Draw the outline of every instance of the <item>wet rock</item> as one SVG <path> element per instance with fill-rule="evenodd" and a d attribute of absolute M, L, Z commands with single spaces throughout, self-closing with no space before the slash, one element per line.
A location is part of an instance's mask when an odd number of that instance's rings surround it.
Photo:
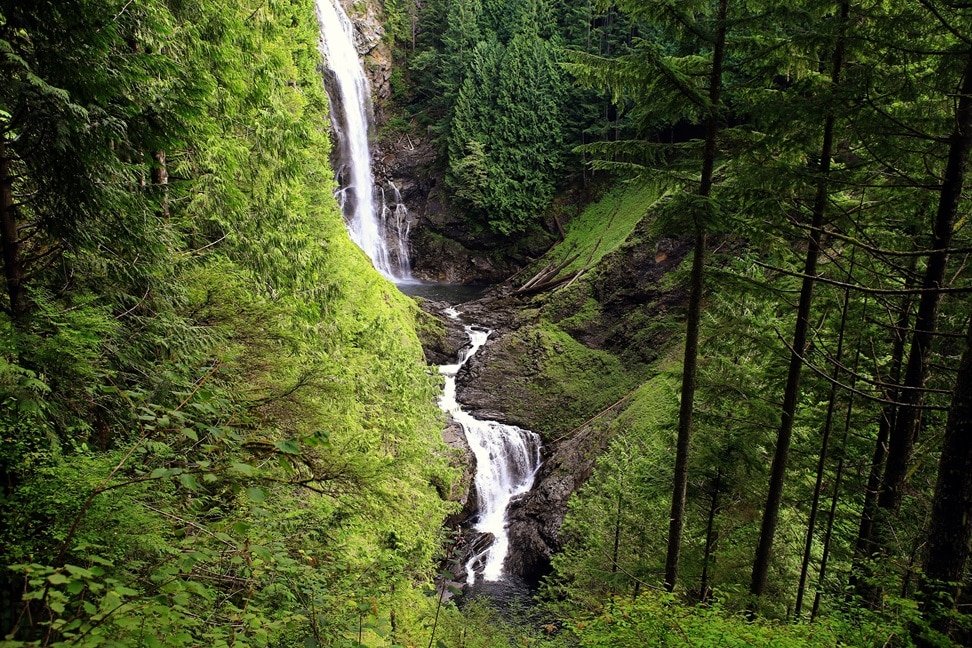
<path fill-rule="evenodd" d="M 443 311 L 450 305 L 446 303 L 428 300 L 420 300 L 419 303 L 427 322 L 419 327 L 418 331 L 427 364 L 438 365 L 457 363 L 460 351 L 468 345 L 468 338 L 461 323 L 454 319 L 444 316 Z"/>
<path fill-rule="evenodd" d="M 384 22 L 384 14 L 381 3 L 375 0 L 362 2 L 358 1 L 340 0 L 355 28 L 354 41 L 359 55 L 366 56 L 374 52 L 379 46 L 385 33 Z"/>
<path fill-rule="evenodd" d="M 453 485 L 445 499 L 460 503 L 460 509 L 446 518 L 444 525 L 450 528 L 458 528 L 476 514 L 477 502 L 475 483 L 476 457 L 470 448 L 460 425 L 450 418 L 442 434 L 443 441 L 454 453 L 452 465 L 461 469 L 461 475 L 459 481 Z"/>
<path fill-rule="evenodd" d="M 484 553 L 495 542 L 495 536 L 491 533 L 472 532 L 470 536 L 470 540 L 467 544 L 466 552 L 469 557 Z M 477 563 L 476 567 L 481 567 Z"/>
<path fill-rule="evenodd" d="M 452 549 L 451 556 L 447 563 L 447 568 L 451 576 L 455 581 L 466 582 L 468 576 L 467 565 L 470 559 L 483 553 L 494 543 L 495 537 L 492 533 L 483 533 L 470 529 L 465 529 Z M 473 565 L 473 571 L 482 569 L 485 558 L 484 554 L 481 559 L 476 561 Z"/>
<path fill-rule="evenodd" d="M 551 557 L 560 547 L 560 530 L 566 513 L 569 498 L 591 475 L 597 457 L 605 448 L 610 438 L 604 429 L 589 425 L 568 438 L 551 445 L 536 480 L 535 487 L 511 505 L 509 515 L 510 552 L 505 565 L 507 571 L 534 585 L 548 572 Z"/>
<path fill-rule="evenodd" d="M 466 409 L 479 418 L 484 418 L 531 429 L 528 413 L 532 392 L 530 385 L 537 375 L 536 364 L 531 358 L 534 354 L 532 349 L 520 339 L 497 330 L 478 355 L 469 361 L 457 377 L 458 399 Z"/>
<path fill-rule="evenodd" d="M 369 80 L 375 113 L 375 123 L 380 124 L 386 121 L 386 106 L 391 96 L 390 81 L 393 63 L 393 55 L 388 39 L 385 38 L 384 11 L 382 3 L 378 0 L 340 0 L 354 28 L 354 44 L 358 53 L 362 58 L 365 72 Z"/>

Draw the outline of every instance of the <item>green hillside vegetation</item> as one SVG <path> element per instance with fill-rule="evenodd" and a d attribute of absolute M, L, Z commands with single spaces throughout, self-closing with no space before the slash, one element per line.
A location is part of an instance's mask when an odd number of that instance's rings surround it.
<path fill-rule="evenodd" d="M 440 498 L 457 476 L 447 463 L 434 401 L 439 385 L 425 370 L 414 326 L 415 306 L 370 268 L 370 262 L 348 238 L 334 199 L 326 100 L 318 68 L 318 31 L 312 3 L 297 0 L 255 8 L 207 3 L 58 2 L 33 11 L 17 3 L 0 5 L 0 65 L 6 80 L 0 93 L 0 119 L 21 231 L 36 233 L 21 249 L 24 279 L 20 302 L 2 314 L 2 527 L 2 623 L 11 645 L 152 646 L 330 645 L 355 636 L 425 637 L 435 601 L 424 594 L 442 540 L 438 521 L 454 507 Z"/>
<path fill-rule="evenodd" d="M 659 182 L 639 182 L 616 185 L 603 196 L 589 204 L 565 226 L 565 237 L 544 258 L 545 262 L 559 264 L 572 259 L 561 271 L 559 276 L 565 276 L 578 271 L 595 266 L 606 256 L 614 252 L 630 238 L 636 227 L 645 217 L 658 209 L 661 202 L 669 195 Z"/>

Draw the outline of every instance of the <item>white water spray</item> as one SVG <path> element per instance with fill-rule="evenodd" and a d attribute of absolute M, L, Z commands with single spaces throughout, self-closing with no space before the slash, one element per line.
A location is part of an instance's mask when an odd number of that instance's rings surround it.
<path fill-rule="evenodd" d="M 408 248 L 408 240 L 410 232 L 410 226 L 409 213 L 398 188 L 394 183 L 389 181 L 388 186 L 392 189 L 393 201 L 389 204 L 386 200 L 386 194 L 383 187 L 381 191 L 382 201 L 381 211 L 383 231 L 391 233 L 390 237 L 395 244 L 391 251 L 391 260 L 393 265 L 397 270 L 397 278 L 402 279 L 408 279 L 412 276 Z"/>
<path fill-rule="evenodd" d="M 335 82 L 328 90 L 330 98 L 332 123 L 341 145 L 342 163 L 347 175 L 339 172 L 340 188 L 338 198 L 347 219 L 351 238 L 371 259 L 376 268 L 387 277 L 396 280 L 410 278 L 406 240 L 401 239 L 402 230 L 407 235 L 407 209 L 403 214 L 406 224 L 389 233 L 384 226 L 385 214 L 376 208 L 369 142 L 369 116 L 371 109 L 369 84 L 354 44 L 354 27 L 338 0 L 316 0 L 317 10 L 321 31 L 322 49 L 328 69 L 332 72 Z M 389 255 L 388 236 L 395 240 L 395 255 Z"/>
<path fill-rule="evenodd" d="M 445 385 L 439 404 L 462 428 L 468 444 L 476 458 L 475 484 L 478 503 L 478 513 L 475 531 L 492 534 L 494 539 L 491 545 L 479 554 L 472 556 L 466 564 L 467 583 L 473 586 L 477 577 L 476 567 L 482 565 L 479 575 L 486 581 L 496 581 L 502 579 L 504 563 L 509 550 L 509 543 L 507 511 L 512 500 L 530 490 L 540 465 L 540 440 L 537 434 L 519 427 L 488 420 L 480 420 L 463 410 L 456 398 L 456 377 L 461 367 L 481 349 L 491 331 L 465 324 L 464 328 L 471 344 L 461 352 L 457 363 L 439 366 L 439 370 L 446 377 Z M 458 320 L 459 313 L 450 307 L 444 311 L 447 316 Z"/>

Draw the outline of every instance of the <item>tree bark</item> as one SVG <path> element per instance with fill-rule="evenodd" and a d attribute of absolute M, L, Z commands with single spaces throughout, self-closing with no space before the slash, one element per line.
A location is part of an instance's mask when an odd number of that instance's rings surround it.
<path fill-rule="evenodd" d="M 2 250 L 6 288 L 9 302 L 9 312 L 15 321 L 21 318 L 25 309 L 23 290 L 23 271 L 20 250 L 19 230 L 13 195 L 11 164 L 11 155 L 2 134 L 0 137 L 0 246 Z"/>
<path fill-rule="evenodd" d="M 834 357 L 835 365 L 833 372 L 834 380 L 831 384 L 828 396 L 828 403 L 816 469 L 816 475 L 811 504 L 811 508 L 808 518 L 801 568 L 794 610 L 794 618 L 799 619 L 802 611 L 816 522 L 818 515 L 825 469 L 837 400 L 837 379 L 839 375 L 839 365 L 842 361 L 844 342 L 850 299 L 850 289 L 845 287 L 843 297 L 837 344 Z M 855 264 L 856 248 L 851 251 L 851 258 L 847 274 L 848 285 L 852 281 Z"/>
<path fill-rule="evenodd" d="M 888 551 L 892 532 L 891 523 L 902 501 L 908 471 L 914 451 L 915 433 L 921 409 L 922 391 L 928 374 L 928 362 L 937 326 L 938 312 L 948 256 L 947 250 L 951 243 L 954 222 L 963 188 L 968 155 L 972 144 L 972 48 L 966 54 L 966 61 L 955 116 L 955 127 L 949 138 L 948 157 L 933 228 L 932 245 L 921 287 L 924 291 L 920 297 L 897 414 L 889 436 L 888 452 L 882 487 L 878 499 L 878 509 L 874 524 L 874 537 L 880 551 Z"/>
<path fill-rule="evenodd" d="M 718 539 L 718 533 L 715 529 L 715 519 L 718 512 L 721 487 L 721 470 L 716 476 L 712 491 L 707 521 L 703 563 L 700 580 L 699 599 L 700 603 L 706 603 L 711 595 L 711 588 L 709 582 L 709 568 L 711 557 Z"/>
<path fill-rule="evenodd" d="M 153 153 L 153 165 L 151 171 L 151 178 L 152 184 L 158 193 L 160 215 L 163 217 L 169 217 L 168 190 L 168 184 L 169 178 L 166 161 L 166 156 L 164 150 L 158 150 Z"/>
<path fill-rule="evenodd" d="M 687 319 L 676 449 L 665 574 L 665 588 L 671 592 L 675 588 L 678 572 L 678 564 L 684 520 L 688 473 L 688 460 L 695 395 L 701 306 L 704 288 L 704 264 L 706 241 L 705 224 L 697 215 L 695 226 L 695 243 L 691 274 L 691 288 Z M 719 127 L 719 111 L 725 48 L 728 0 L 720 0 L 717 17 L 715 42 L 709 80 L 709 105 L 705 123 L 705 138 L 699 196 L 706 200 L 711 196 Z"/>
<path fill-rule="evenodd" d="M 820 565 L 815 594 L 811 610 L 811 621 L 815 620 L 819 611 L 823 587 L 825 583 L 835 521 L 840 494 L 840 489 L 847 457 L 847 446 L 850 430 L 854 405 L 854 393 L 851 392 L 848 397 L 838 463 L 835 472 L 834 483 L 824 539 Z M 857 375 L 863 340 L 859 338 L 852 368 L 851 389 L 856 388 Z M 866 313 L 866 300 L 864 307 Z"/>
<path fill-rule="evenodd" d="M 868 561 L 875 551 L 872 535 L 874 517 L 885 464 L 888 438 L 897 413 L 896 404 L 900 390 L 893 388 L 887 388 L 884 393 L 885 400 L 890 401 L 881 411 L 878 430 L 869 470 L 849 582 L 852 591 L 863 599 L 869 600 L 873 597 L 870 584 L 870 570 Z M 893 335 L 892 354 L 887 383 L 897 386 L 900 381 L 908 329 L 911 319 L 913 295 L 905 295 L 902 299 Z M 912 257 L 909 270 L 913 271 L 916 265 L 917 257 Z M 906 286 L 911 287 L 910 280 Z"/>
<path fill-rule="evenodd" d="M 755 610 L 766 585 L 773 542 L 778 520 L 786 468 L 800 386 L 800 378 L 809 327 L 809 320 L 818 256 L 821 244 L 821 234 L 828 198 L 828 177 L 831 167 L 836 116 L 832 111 L 825 119 L 816 190 L 813 207 L 808 245 L 793 337 L 792 349 L 781 414 L 781 420 L 771 470 L 769 488 L 754 561 L 749 593 L 754 597 L 750 607 Z M 845 41 L 844 30 L 849 14 L 849 0 L 841 0 L 839 10 L 838 34 L 831 63 L 831 81 L 834 88 L 839 85 L 843 66 Z"/>
<path fill-rule="evenodd" d="M 937 630 L 948 633 L 949 624 L 947 613 L 952 611 L 959 596 L 972 541 L 972 319 L 970 319 L 966 340 L 946 426 L 928 530 L 926 555 L 920 588 L 921 610 Z"/>

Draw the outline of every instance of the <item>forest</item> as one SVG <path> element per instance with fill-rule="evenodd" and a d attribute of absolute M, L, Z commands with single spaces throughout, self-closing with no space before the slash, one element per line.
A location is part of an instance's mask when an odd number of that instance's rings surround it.
<path fill-rule="evenodd" d="M 972 205 L 965 186 L 972 146 L 972 3 L 944 0 L 0 0 L 0 648 L 128 646 L 539 648 L 677 646 L 972 646 Z"/>

